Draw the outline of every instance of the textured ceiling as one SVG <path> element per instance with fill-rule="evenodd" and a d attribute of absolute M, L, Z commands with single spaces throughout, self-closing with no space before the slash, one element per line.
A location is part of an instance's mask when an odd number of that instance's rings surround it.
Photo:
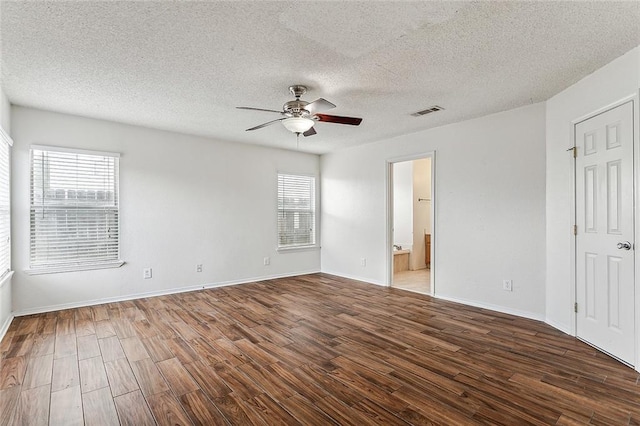
<path fill-rule="evenodd" d="M 5 2 L 1 2 L 1 57 L 3 87 L 11 103 L 204 136 L 224 140 L 296 149 L 296 138 L 279 124 L 248 133 L 245 129 L 279 117 L 273 113 L 235 110 L 236 105 L 278 109 L 291 98 L 287 88 L 293 84 L 306 84 L 310 91 L 302 98 L 311 101 L 322 96 L 338 106 L 330 114 L 363 117 L 359 128 L 318 122 L 316 136 L 300 139 L 300 151 L 324 153 L 537 102 L 543 101 L 640 43 L 640 2 L 273 2 Z M 436 104 L 446 111 L 417 118 L 409 114 Z"/>

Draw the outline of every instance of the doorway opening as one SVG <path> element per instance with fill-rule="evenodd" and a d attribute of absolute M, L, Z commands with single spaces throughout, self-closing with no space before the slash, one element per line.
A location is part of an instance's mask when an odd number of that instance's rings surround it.
<path fill-rule="evenodd" d="M 406 158 L 390 161 L 388 165 L 388 255 L 389 285 L 393 287 L 429 295 L 434 295 L 433 264 L 434 252 L 434 154 L 430 153 L 411 158 Z"/>

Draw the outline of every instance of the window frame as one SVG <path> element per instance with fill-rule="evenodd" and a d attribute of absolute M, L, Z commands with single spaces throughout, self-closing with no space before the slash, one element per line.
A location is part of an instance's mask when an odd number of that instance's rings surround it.
<path fill-rule="evenodd" d="M 318 174 L 288 172 L 286 171 L 278 171 L 276 175 L 276 246 L 277 252 L 289 252 L 313 250 L 320 248 L 320 243 L 319 241 L 320 231 L 319 204 L 320 200 L 319 195 L 320 191 L 319 187 L 320 183 Z M 280 181 L 280 176 L 289 176 L 311 178 L 313 179 L 313 204 L 314 202 L 313 215 L 314 223 L 313 236 L 314 244 L 303 244 L 283 246 L 280 245 L 280 228 L 279 224 L 280 220 L 280 214 L 281 210 L 279 206 L 280 190 L 279 179 Z"/>
<path fill-rule="evenodd" d="M 29 268 L 23 271 L 29 275 L 69 272 L 103 269 L 116 268 L 121 267 L 125 263 L 121 258 L 121 216 L 120 193 L 120 169 L 119 164 L 120 154 L 118 153 L 101 151 L 87 150 L 64 147 L 40 145 L 31 145 L 29 149 L 29 220 Z M 60 153 L 64 153 L 104 157 L 111 157 L 116 159 L 114 167 L 115 174 L 114 177 L 115 181 L 114 186 L 117 201 L 115 210 L 117 218 L 117 233 L 118 237 L 117 248 L 117 259 L 112 259 L 102 260 L 98 259 L 93 262 L 89 262 L 69 263 L 57 265 L 54 263 L 47 265 L 33 265 L 31 251 L 34 238 L 32 229 L 32 212 L 34 205 L 32 200 L 33 182 L 33 150 Z"/>
<path fill-rule="evenodd" d="M 13 141 L 7 132 L 0 126 L 0 144 L 4 144 L 1 149 L 6 149 L 7 157 L 6 171 L 7 197 L 8 195 L 7 204 L 7 222 L 8 228 L 6 229 L 7 233 L 6 250 L 7 248 L 7 269 L 0 271 L 0 288 L 7 282 L 8 282 L 13 274 L 12 263 L 12 252 L 11 248 L 12 244 L 11 219 L 11 160 Z"/>

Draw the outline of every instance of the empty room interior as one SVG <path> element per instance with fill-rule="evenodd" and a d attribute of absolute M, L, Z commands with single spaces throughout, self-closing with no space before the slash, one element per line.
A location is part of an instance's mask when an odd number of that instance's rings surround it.
<path fill-rule="evenodd" d="M 502 2 L 111 1 L 0 1 L 0 425 L 293 425 L 640 424 L 640 260 L 635 249 L 640 229 L 640 1 Z"/>

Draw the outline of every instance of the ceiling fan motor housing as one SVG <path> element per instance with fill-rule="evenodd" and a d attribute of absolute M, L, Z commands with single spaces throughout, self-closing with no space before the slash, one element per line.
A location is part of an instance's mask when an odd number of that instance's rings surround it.
<path fill-rule="evenodd" d="M 295 100 L 287 102 L 283 105 L 283 112 L 285 116 L 292 117 L 307 117 L 310 115 L 309 111 L 304 108 L 309 104 L 309 102 L 299 100 Z"/>

